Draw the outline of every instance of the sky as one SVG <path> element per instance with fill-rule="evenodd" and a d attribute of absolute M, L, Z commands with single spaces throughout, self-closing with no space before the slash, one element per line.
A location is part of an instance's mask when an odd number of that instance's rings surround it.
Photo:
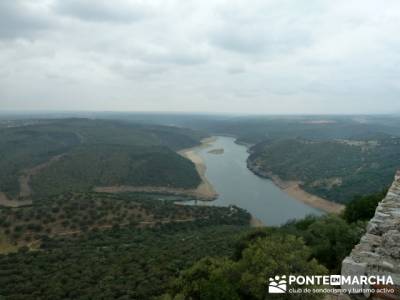
<path fill-rule="evenodd" d="M 0 110 L 77 110 L 116 111 L 218 112 L 257 114 L 364 114 L 400 112 L 400 0 L 310 0 L 304 1 L 288 0 L 142 0 L 0 0 Z"/>

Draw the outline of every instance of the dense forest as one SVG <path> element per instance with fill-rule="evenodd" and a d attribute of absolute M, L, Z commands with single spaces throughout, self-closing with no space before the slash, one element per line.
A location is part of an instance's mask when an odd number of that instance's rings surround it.
<path fill-rule="evenodd" d="M 91 191 L 94 187 L 123 185 L 130 186 L 148 186 L 182 188 L 196 188 L 200 182 L 200 178 L 192 162 L 188 160 L 166 147 L 158 146 L 135 146 L 105 145 L 101 144 L 78 147 L 68 153 L 64 158 L 53 163 L 32 178 L 33 197 L 36 199 L 69 191 Z"/>

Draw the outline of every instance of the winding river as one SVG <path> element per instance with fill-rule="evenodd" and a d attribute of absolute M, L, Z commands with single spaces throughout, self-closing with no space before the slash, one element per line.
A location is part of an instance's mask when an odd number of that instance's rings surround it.
<path fill-rule="evenodd" d="M 322 212 L 294 199 L 280 189 L 269 180 L 256 176 L 247 168 L 246 163 L 248 155 L 246 147 L 235 143 L 235 139 L 230 137 L 223 137 L 219 136 L 209 147 L 203 147 L 195 148 L 196 154 L 200 156 L 206 165 L 206 176 L 209 181 L 214 187 L 218 194 L 217 200 L 210 202 L 200 202 L 204 205 L 216 205 L 220 206 L 235 205 L 245 209 L 249 212 L 256 218 L 266 225 L 280 225 L 292 219 L 298 219 L 310 214 L 320 215 Z M 210 151 L 214 149 L 223 149 L 223 151 Z"/>

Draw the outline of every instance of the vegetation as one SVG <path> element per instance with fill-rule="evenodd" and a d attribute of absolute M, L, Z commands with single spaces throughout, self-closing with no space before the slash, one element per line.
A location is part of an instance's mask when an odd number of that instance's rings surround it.
<path fill-rule="evenodd" d="M 46 161 L 51 157 L 69 150 L 73 147 L 79 144 L 79 140 L 76 135 L 70 132 L 59 132 L 55 131 L 50 128 L 41 128 L 37 130 L 27 127 L 22 128 L 0 129 L 0 191 L 5 193 L 11 197 L 16 197 L 19 192 L 19 186 L 18 177 L 24 169 L 31 168 Z"/>
<path fill-rule="evenodd" d="M 347 223 L 343 218 L 332 215 L 328 215 L 320 218 L 312 217 L 308 217 L 299 221 L 289 223 L 282 228 L 290 233 L 303 238 L 307 246 L 311 248 L 312 257 L 316 259 L 328 269 L 333 274 L 340 274 L 341 262 L 350 252 L 356 243 L 357 244 L 361 236 L 364 232 L 365 226 L 364 222 Z"/>
<path fill-rule="evenodd" d="M 252 153 L 249 158 L 249 162 L 266 173 L 270 172 L 277 175 L 284 180 L 297 180 L 302 182 L 302 188 L 309 192 L 334 201 L 343 203 L 358 195 L 374 193 L 388 187 L 393 180 L 393 175 L 400 166 L 399 160 L 400 152 L 400 139 L 393 138 L 389 140 L 369 141 L 313 141 L 297 139 L 271 140 L 258 144 L 251 149 Z"/>

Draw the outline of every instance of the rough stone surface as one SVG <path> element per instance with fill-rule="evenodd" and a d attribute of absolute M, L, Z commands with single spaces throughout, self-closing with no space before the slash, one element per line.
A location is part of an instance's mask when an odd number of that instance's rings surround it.
<path fill-rule="evenodd" d="M 400 171 L 395 175 L 395 180 L 389 190 L 387 196 L 379 204 L 376 210 L 374 217 L 369 221 L 366 234 L 361 239 L 359 244 L 354 247 L 349 257 L 345 258 L 342 264 L 342 275 L 346 276 L 363 275 L 382 275 L 391 276 L 397 288 L 400 288 Z M 371 295 L 371 299 L 400 299 L 400 295 Z M 364 295 L 363 298 L 367 299 L 370 295 Z M 343 288 L 349 288 L 349 286 L 343 286 Z"/>

